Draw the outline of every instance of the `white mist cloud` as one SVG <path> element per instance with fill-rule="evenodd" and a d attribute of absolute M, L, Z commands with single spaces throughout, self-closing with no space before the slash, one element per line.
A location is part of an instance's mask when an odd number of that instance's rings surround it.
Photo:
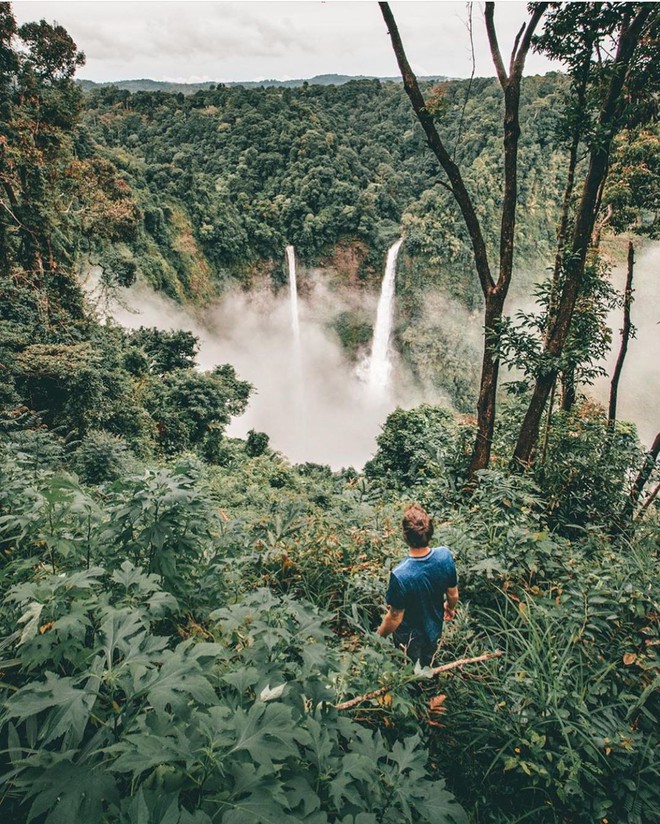
<path fill-rule="evenodd" d="M 305 298 L 300 300 L 300 353 L 294 351 L 288 294 L 274 295 L 270 292 L 235 292 L 193 314 L 143 284 L 124 291 L 123 306 L 114 305 L 108 309 L 114 320 L 126 327 L 155 326 L 163 330 L 183 329 L 194 333 L 200 340 L 199 365 L 204 371 L 223 363 L 231 363 L 241 378 L 250 381 L 255 388 L 246 413 L 232 421 L 228 429 L 229 436 L 244 437 L 250 429 L 267 432 L 274 448 L 282 452 L 293 462 L 311 461 L 330 465 L 336 469 L 351 465 L 360 467 L 374 454 L 377 436 L 386 417 L 397 405 L 410 407 L 421 401 L 419 393 L 410 390 L 411 378 L 402 376 L 399 388 L 380 401 L 372 398 L 364 381 L 357 378 L 355 366 L 346 359 L 336 336 L 328 326 L 328 320 L 350 304 L 351 299 L 329 291 L 320 279 L 310 278 L 306 284 Z"/>
<path fill-rule="evenodd" d="M 240 378 L 250 381 L 255 388 L 246 413 L 229 424 L 228 435 L 243 438 L 251 428 L 268 433 L 272 446 L 294 462 L 310 461 L 329 464 L 335 469 L 350 465 L 360 467 L 375 453 L 377 436 L 388 414 L 397 406 L 409 409 L 422 402 L 452 405 L 423 369 L 415 380 L 394 353 L 393 357 L 393 389 L 381 402 L 370 396 L 366 382 L 357 377 L 355 365 L 347 360 L 329 322 L 341 311 L 359 308 L 375 317 L 377 295 L 330 289 L 321 270 L 299 271 L 301 350 L 298 357 L 294 351 L 288 290 L 276 295 L 269 291 L 231 293 L 202 309 L 185 309 L 143 284 L 124 291 L 124 306 L 114 304 L 109 310 L 115 320 L 128 328 L 155 326 L 164 330 L 185 329 L 200 339 L 199 363 L 203 370 L 225 362 L 234 365 Z M 659 427 L 660 345 L 657 271 L 660 263 L 660 243 L 654 243 L 637 255 L 632 316 L 638 335 L 631 341 L 619 389 L 619 419 L 636 422 L 642 442 L 649 445 Z M 435 326 L 456 343 L 457 356 L 473 360 L 481 353 L 482 314 L 467 312 L 461 305 L 436 292 L 426 294 L 423 324 L 431 335 Z M 619 348 L 620 311 L 610 318 L 615 340 L 606 364 L 610 376 Z M 582 389 L 606 405 L 609 391 L 609 377 Z M 517 308 L 531 309 L 531 300 L 518 295 L 507 308 L 513 314 Z M 615 284 L 621 289 L 626 278 L 623 266 L 614 271 Z M 93 271 L 90 280 L 99 280 Z"/>
<path fill-rule="evenodd" d="M 660 428 L 660 305 L 659 299 L 660 243 L 655 242 L 636 254 L 633 280 L 634 300 L 631 307 L 631 319 L 637 334 L 630 341 L 618 389 L 617 419 L 636 422 L 641 442 L 649 447 Z M 597 400 L 605 405 L 609 403 L 611 377 L 620 347 L 620 331 L 623 321 L 623 312 L 621 308 L 611 314 L 608 321 L 613 333 L 612 347 L 604 363 L 608 376 L 597 380 L 591 392 Z M 615 268 L 613 272 L 613 282 L 617 289 L 624 291 L 627 268 L 623 265 Z"/>

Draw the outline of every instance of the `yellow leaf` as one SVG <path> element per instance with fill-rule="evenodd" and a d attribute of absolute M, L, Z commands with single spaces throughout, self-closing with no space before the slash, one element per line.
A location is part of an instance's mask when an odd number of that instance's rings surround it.
<path fill-rule="evenodd" d="M 623 657 L 623 661 L 626 666 L 630 666 L 631 665 L 636 661 L 637 657 L 638 656 L 634 653 L 626 653 Z"/>

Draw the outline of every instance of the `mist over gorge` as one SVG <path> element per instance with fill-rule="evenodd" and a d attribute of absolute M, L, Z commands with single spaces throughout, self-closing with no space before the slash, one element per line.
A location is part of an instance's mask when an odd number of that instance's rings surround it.
<path fill-rule="evenodd" d="M 305 296 L 298 301 L 299 313 L 298 329 L 292 328 L 292 301 L 284 288 L 276 294 L 268 288 L 248 293 L 236 290 L 203 307 L 183 307 L 142 283 L 120 292 L 119 298 L 103 305 L 101 312 L 126 328 L 155 327 L 167 331 L 181 329 L 192 332 L 199 340 L 198 366 L 206 371 L 221 363 L 232 363 L 240 376 L 255 386 L 246 412 L 229 424 L 227 435 L 244 438 L 251 428 L 268 433 L 272 446 L 294 462 L 314 461 L 338 469 L 347 466 L 361 467 L 375 453 L 376 437 L 388 413 L 398 406 L 410 408 L 421 402 L 442 403 L 451 407 L 448 395 L 428 382 L 420 385 L 389 340 L 381 344 L 380 358 L 387 354 L 390 363 L 384 377 L 383 365 L 376 365 L 376 384 L 371 369 L 371 341 L 361 346 L 350 360 L 333 326 L 339 316 L 360 304 L 361 312 L 368 306 L 375 319 L 377 296 L 330 290 L 321 269 L 301 270 Z M 90 285 L 92 302 L 97 290 Z M 98 289 L 98 272 L 92 279 Z M 301 347 L 296 347 L 296 333 Z M 473 360 L 479 355 L 475 347 Z"/>

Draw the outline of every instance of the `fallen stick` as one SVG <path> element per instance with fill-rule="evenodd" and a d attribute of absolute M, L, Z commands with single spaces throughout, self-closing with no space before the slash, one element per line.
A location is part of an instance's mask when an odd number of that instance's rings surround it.
<path fill-rule="evenodd" d="M 467 658 L 461 659 L 436 667 L 432 669 L 432 677 L 440 673 L 470 664 L 478 663 L 484 661 L 499 657 L 504 653 L 500 650 L 494 652 L 488 653 L 472 658 Z M 339 704 L 335 705 L 335 709 L 342 710 L 350 709 L 363 702 L 380 696 L 385 694 L 393 689 L 395 685 L 391 684 L 371 691 Z M 424 680 L 421 678 L 417 678 L 413 680 Z"/>

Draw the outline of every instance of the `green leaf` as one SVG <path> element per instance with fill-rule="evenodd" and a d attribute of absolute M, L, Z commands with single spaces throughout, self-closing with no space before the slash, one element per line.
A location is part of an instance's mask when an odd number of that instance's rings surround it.
<path fill-rule="evenodd" d="M 141 786 L 133 797 L 129 810 L 130 820 L 131 824 L 150 824 L 151 817 L 149 811 L 142 787 Z"/>
<path fill-rule="evenodd" d="M 45 824 L 70 824 L 74 822 L 95 822 L 104 820 L 104 811 L 109 803 L 116 803 L 119 798 L 113 776 L 101 769 L 97 762 L 73 762 L 74 752 L 68 751 L 63 753 L 41 755 L 41 765 L 29 769 L 25 779 L 28 783 L 28 795 L 34 798 L 27 821 L 30 822 L 46 813 Z"/>
<path fill-rule="evenodd" d="M 282 795 L 280 783 L 275 782 L 273 787 L 262 786 L 259 790 L 251 792 L 245 797 L 224 803 L 232 806 L 220 817 L 221 824 L 288 824 L 299 824 L 300 819 L 290 815 L 282 804 L 278 802 Z"/>
<path fill-rule="evenodd" d="M 146 688 L 149 701 L 158 712 L 164 713 L 168 705 L 175 710 L 183 706 L 192 698 L 201 705 L 209 706 L 217 702 L 217 695 L 198 663 L 198 659 L 217 655 L 221 648 L 217 645 L 187 642 L 178 645 L 174 651 L 166 652 L 164 662 L 159 672 L 149 678 Z"/>
<path fill-rule="evenodd" d="M 302 731 L 296 731 L 290 707 L 280 704 L 270 704 L 254 703 L 246 714 L 242 709 L 237 710 L 233 722 L 238 738 L 230 753 L 246 750 L 257 763 L 273 769 L 273 757 L 280 762 L 290 755 L 298 755 L 298 750 L 295 743 Z"/>
<path fill-rule="evenodd" d="M 177 763 L 185 759 L 185 754 L 182 750 L 180 739 L 170 736 L 158 736 L 153 734 L 137 733 L 124 736 L 122 741 L 106 750 L 109 754 L 121 753 L 117 759 L 110 765 L 110 770 L 118 772 L 132 772 L 133 781 L 143 772 L 159 765 Z"/>
<path fill-rule="evenodd" d="M 444 778 L 439 780 L 423 782 L 425 797 L 417 806 L 417 812 L 424 814 L 426 819 L 434 824 L 467 824 L 468 817 L 464 809 L 457 803 L 453 794 L 446 790 Z"/>
<path fill-rule="evenodd" d="M 51 672 L 45 672 L 46 683 L 31 684 L 18 691 L 6 702 L 6 714 L 8 718 L 14 718 L 23 721 L 48 709 L 55 709 L 42 724 L 38 738 L 46 744 L 63 735 L 70 744 L 78 744 L 82 739 L 90 713 L 96 701 L 98 686 L 98 677 L 91 677 L 83 690 L 74 686 L 76 679 L 69 677 L 62 678 Z"/>
<path fill-rule="evenodd" d="M 8 747 L 8 753 L 11 764 L 14 766 L 19 762 L 22 757 L 22 750 L 19 737 L 15 726 L 9 721 L 7 725 Z"/>

